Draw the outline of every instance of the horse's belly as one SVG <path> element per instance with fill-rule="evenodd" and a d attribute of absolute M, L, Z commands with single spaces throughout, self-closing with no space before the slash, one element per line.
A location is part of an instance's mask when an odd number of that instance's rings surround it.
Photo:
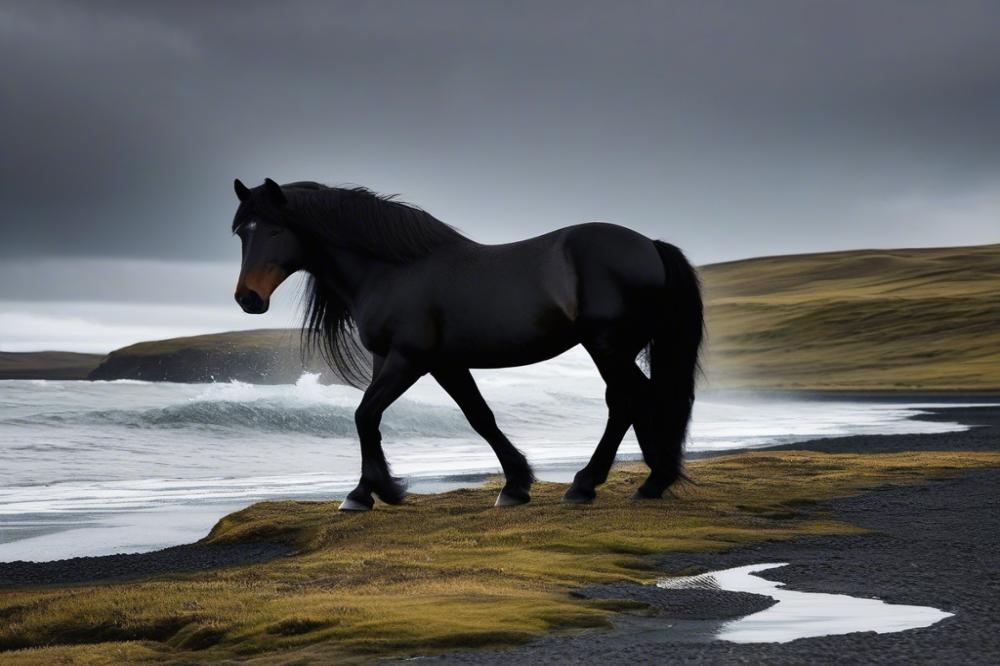
<path fill-rule="evenodd" d="M 443 335 L 441 352 L 447 361 L 457 362 L 467 367 L 488 368 L 520 366 L 543 361 L 558 355 L 575 345 L 579 341 L 572 322 L 565 312 L 555 306 L 528 316 L 499 316 L 496 311 L 479 319 L 474 316 L 458 325 L 446 326 Z"/>
<path fill-rule="evenodd" d="M 517 347 L 507 346 L 498 346 L 494 349 L 484 348 L 471 349 L 463 351 L 459 350 L 452 354 L 447 355 L 449 361 L 455 362 L 464 367 L 475 368 L 496 368 L 513 367 L 533 364 L 553 358 L 573 347 L 578 341 L 568 337 L 557 340 L 553 339 L 533 341 L 526 345 Z"/>

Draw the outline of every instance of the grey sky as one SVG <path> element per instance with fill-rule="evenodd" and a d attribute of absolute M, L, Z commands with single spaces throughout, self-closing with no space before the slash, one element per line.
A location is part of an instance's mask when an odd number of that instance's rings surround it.
<path fill-rule="evenodd" d="M 1000 241 L 1000 2 L 767 2 L 429 2 L 31 2 L 0 2 L 0 226 L 0 301 L 182 302 L 190 288 L 195 301 L 225 305 L 238 254 L 227 227 L 235 206 L 231 178 L 352 182 L 399 194 L 484 242 L 502 242 L 589 219 L 618 222 L 679 244 L 699 263 L 766 254 L 863 247 L 972 244 Z M 171 262 L 186 273 L 170 290 Z M 197 281 L 199 264 L 221 277 Z"/>

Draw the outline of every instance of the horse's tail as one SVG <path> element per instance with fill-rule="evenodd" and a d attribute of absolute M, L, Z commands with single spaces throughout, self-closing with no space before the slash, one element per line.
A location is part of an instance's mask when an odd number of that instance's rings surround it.
<path fill-rule="evenodd" d="M 696 271 L 677 247 L 658 240 L 654 242 L 666 272 L 666 285 L 662 307 L 647 353 L 654 403 L 651 413 L 657 422 L 654 428 L 659 440 L 653 446 L 660 446 L 659 469 L 653 469 L 653 478 L 658 477 L 661 492 L 681 476 L 684 444 L 695 397 L 695 383 L 699 368 L 699 352 L 703 337 L 704 317 L 700 285 Z"/>

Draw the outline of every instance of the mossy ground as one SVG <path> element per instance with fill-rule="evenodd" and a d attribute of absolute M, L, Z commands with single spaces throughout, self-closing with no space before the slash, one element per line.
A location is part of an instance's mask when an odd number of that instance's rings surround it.
<path fill-rule="evenodd" d="M 335 502 L 264 502 L 224 518 L 205 540 L 213 543 L 269 539 L 295 544 L 300 554 L 268 563 L 192 575 L 174 575 L 138 582 L 2 591 L 0 597 L 0 660 L 5 664 L 111 663 L 248 661 L 252 663 L 351 662 L 459 647 L 500 646 L 524 642 L 547 631 L 604 626 L 617 604 L 579 599 L 569 593 L 581 585 L 624 580 L 651 583 L 658 575 L 647 556 L 660 552 L 718 550 L 753 541 L 787 539 L 797 535 L 856 533 L 859 529 L 805 509 L 820 501 L 884 484 L 910 483 L 980 466 L 1000 466 L 1000 454 L 943 452 L 874 455 L 758 452 L 690 463 L 692 482 L 677 487 L 675 496 L 660 502 L 634 502 L 627 498 L 644 475 L 640 465 L 618 467 L 592 506 L 561 505 L 562 484 L 537 484 L 531 505 L 506 509 L 491 508 L 496 486 L 411 498 L 400 507 L 382 506 L 367 514 L 338 514 Z"/>

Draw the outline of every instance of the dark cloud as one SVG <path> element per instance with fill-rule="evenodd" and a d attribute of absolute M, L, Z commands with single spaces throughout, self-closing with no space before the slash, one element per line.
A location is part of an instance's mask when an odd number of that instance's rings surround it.
<path fill-rule="evenodd" d="M 616 221 L 681 244 L 699 261 L 813 249 L 996 241 L 1000 183 L 1000 4 L 993 2 L 788 2 L 348 2 L 282 3 L 8 2 L 0 6 L 0 82 L 2 255 L 235 260 L 236 246 L 228 234 L 232 178 L 354 182 L 396 192 L 485 241 L 508 240 L 591 218 Z"/>

